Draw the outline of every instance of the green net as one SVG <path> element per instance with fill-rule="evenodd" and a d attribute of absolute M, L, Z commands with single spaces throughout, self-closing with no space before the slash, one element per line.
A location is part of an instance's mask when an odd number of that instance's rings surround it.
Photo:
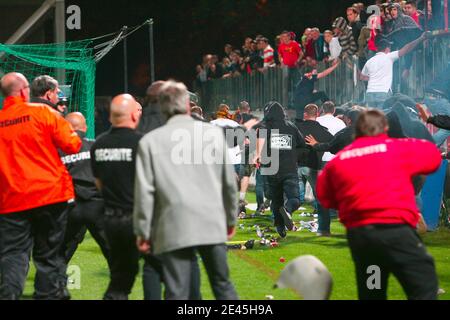
<path fill-rule="evenodd" d="M 5 45 L 0 43 L 0 77 L 4 74 L 11 72 L 18 72 L 24 74 L 30 82 L 36 77 L 42 75 L 49 75 L 58 80 L 69 100 L 68 107 L 69 111 L 73 112 L 77 111 L 83 113 L 87 120 L 88 130 L 87 136 L 94 139 L 95 133 L 95 84 L 96 64 L 91 40 L 84 41 L 70 42 L 59 44 L 17 45 Z"/>

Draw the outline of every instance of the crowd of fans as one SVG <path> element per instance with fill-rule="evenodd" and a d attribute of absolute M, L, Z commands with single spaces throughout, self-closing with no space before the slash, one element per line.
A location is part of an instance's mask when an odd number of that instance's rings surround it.
<path fill-rule="evenodd" d="M 377 50 L 375 41 L 377 37 L 383 36 L 394 43 L 393 49 L 398 49 L 419 36 L 421 29 L 442 29 L 441 23 L 437 21 L 440 15 L 433 15 L 433 8 L 430 1 L 409 1 L 392 1 L 385 3 L 379 0 L 375 2 L 379 9 L 379 13 L 368 14 L 371 8 L 362 3 L 356 3 L 346 9 L 346 18 L 338 17 L 333 23 L 330 30 L 321 31 L 318 27 L 306 28 L 301 36 L 291 31 L 284 31 L 276 37 L 273 47 L 267 37 L 258 34 L 255 38 L 247 37 L 241 48 L 237 48 L 230 44 L 226 44 L 221 58 L 216 54 L 207 54 L 203 56 L 202 63 L 196 66 L 196 79 L 197 85 L 215 79 L 234 77 L 257 72 L 263 72 L 269 68 L 280 67 L 296 68 L 301 67 L 316 67 L 319 62 L 329 62 L 339 58 L 358 57 L 360 70 L 369 58 L 376 54 Z"/>

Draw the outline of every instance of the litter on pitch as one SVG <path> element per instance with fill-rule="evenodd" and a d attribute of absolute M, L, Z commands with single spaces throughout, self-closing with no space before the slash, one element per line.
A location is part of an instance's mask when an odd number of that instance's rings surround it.
<path fill-rule="evenodd" d="M 300 221 L 300 226 L 295 230 L 298 232 L 305 230 L 313 233 L 317 233 L 318 231 L 318 220 L 316 219 L 312 221 Z"/>

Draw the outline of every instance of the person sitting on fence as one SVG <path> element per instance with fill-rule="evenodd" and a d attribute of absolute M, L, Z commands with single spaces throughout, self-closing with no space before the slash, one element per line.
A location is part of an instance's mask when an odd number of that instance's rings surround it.
<path fill-rule="evenodd" d="M 320 79 L 324 78 L 330 74 L 338 67 L 340 63 L 339 59 L 333 61 L 333 65 L 329 68 L 322 72 L 318 73 L 317 70 L 313 70 L 312 72 L 305 74 L 302 78 L 297 84 L 295 88 L 294 97 L 294 103 L 297 114 L 297 119 L 303 119 L 304 110 L 305 106 L 318 100 L 325 102 L 330 100 L 327 95 L 323 92 L 314 92 L 315 82 Z"/>

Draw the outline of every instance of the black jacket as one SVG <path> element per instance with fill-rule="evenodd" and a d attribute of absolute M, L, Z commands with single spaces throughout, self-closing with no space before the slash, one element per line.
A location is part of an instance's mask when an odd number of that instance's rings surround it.
<path fill-rule="evenodd" d="M 157 104 L 148 104 L 143 110 L 142 116 L 138 126 L 137 131 L 142 134 L 146 134 L 166 124 L 167 118 L 161 111 L 161 107 Z"/>
<path fill-rule="evenodd" d="M 299 130 L 304 137 L 311 135 L 318 141 L 322 143 L 326 143 L 332 141 L 334 137 L 328 130 L 328 129 L 322 126 L 316 121 L 307 120 L 305 121 L 301 120 L 297 120 L 296 125 Z M 301 167 L 307 167 L 312 169 L 317 170 L 321 169 L 322 164 L 322 160 L 324 152 L 318 152 L 312 148 L 308 147 L 306 148 L 300 148 L 298 158 L 300 168 Z"/>
<path fill-rule="evenodd" d="M 441 129 L 450 130 L 450 116 L 444 115 L 437 115 L 432 117 L 431 116 L 428 120 L 428 123 L 433 125 Z"/>
<path fill-rule="evenodd" d="M 324 152 L 329 152 L 333 154 L 337 154 L 338 153 L 348 146 L 353 143 L 355 135 L 355 127 L 351 126 L 344 129 L 337 133 L 331 141 L 326 143 L 320 143 L 313 147 L 315 151 Z"/>
<path fill-rule="evenodd" d="M 82 138 L 82 147 L 77 155 L 67 155 L 61 152 L 61 159 L 69 171 L 73 179 L 74 186 L 77 199 L 90 200 L 94 198 L 101 198 L 101 194 L 98 190 L 95 184 L 95 179 L 92 172 L 91 163 L 91 157 L 90 150 L 95 141 L 87 139 L 84 132 L 77 131 L 78 135 Z"/>

